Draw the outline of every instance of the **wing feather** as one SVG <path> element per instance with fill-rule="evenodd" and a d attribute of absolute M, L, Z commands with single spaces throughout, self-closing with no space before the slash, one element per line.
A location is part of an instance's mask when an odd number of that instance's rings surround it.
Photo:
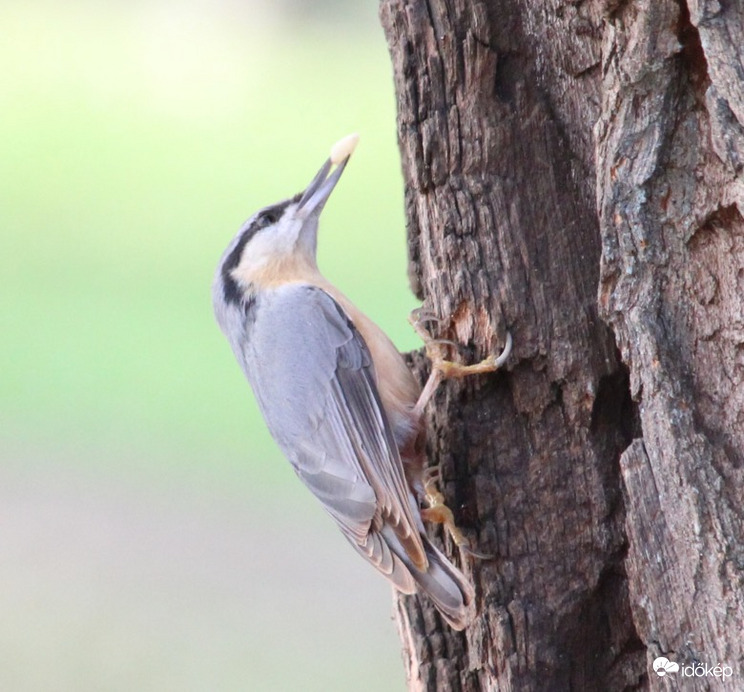
<path fill-rule="evenodd" d="M 401 549 L 418 569 L 426 569 L 427 559 L 407 482 L 394 438 L 376 387 L 372 360 L 366 343 L 337 302 L 319 287 L 290 283 L 264 294 L 251 327 L 243 362 L 270 431 L 300 477 L 338 523 L 355 548 L 403 590 L 410 592 L 415 586 L 398 553 Z"/>

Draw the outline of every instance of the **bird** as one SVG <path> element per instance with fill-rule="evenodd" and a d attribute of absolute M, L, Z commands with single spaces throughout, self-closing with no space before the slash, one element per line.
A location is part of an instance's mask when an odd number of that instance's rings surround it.
<path fill-rule="evenodd" d="M 453 630 L 464 630 L 474 619 L 474 589 L 469 579 L 428 538 L 423 521 L 443 522 L 458 545 L 467 551 L 469 544 L 457 527 L 441 493 L 437 490 L 438 469 L 426 469 L 424 407 L 443 378 L 492 371 L 502 366 L 511 349 L 511 335 L 501 355 L 470 367 L 445 360 L 423 324 L 437 317 L 418 311 L 411 321 L 425 340 L 434 366 L 423 390 L 387 334 L 320 273 L 316 259 L 319 216 L 343 173 L 359 137 L 352 134 L 339 141 L 308 186 L 297 195 L 259 210 L 245 222 L 220 257 L 212 287 L 214 315 L 251 387 L 269 431 L 302 482 L 313 493 L 356 551 L 404 594 L 425 593 Z"/>

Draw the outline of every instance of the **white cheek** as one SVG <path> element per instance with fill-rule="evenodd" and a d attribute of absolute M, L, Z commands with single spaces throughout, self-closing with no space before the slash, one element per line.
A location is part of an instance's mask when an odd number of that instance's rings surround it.
<path fill-rule="evenodd" d="M 243 277 L 247 277 L 265 267 L 269 262 L 282 256 L 291 255 L 295 250 L 298 237 L 302 225 L 300 221 L 294 220 L 281 223 L 277 226 L 259 231 L 251 240 L 245 248 L 237 270 Z"/>

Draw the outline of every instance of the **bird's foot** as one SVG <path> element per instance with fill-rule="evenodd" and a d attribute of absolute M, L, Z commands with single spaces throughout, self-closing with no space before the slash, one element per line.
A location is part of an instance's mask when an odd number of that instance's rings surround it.
<path fill-rule="evenodd" d="M 464 552 L 474 557 L 482 559 L 491 559 L 493 556 L 474 551 L 470 546 L 470 542 L 456 525 L 452 511 L 445 503 L 445 498 L 439 490 L 438 485 L 440 474 L 438 467 L 430 467 L 424 470 L 424 491 L 428 507 L 421 510 L 421 516 L 425 521 L 443 524 L 455 544 Z"/>
<path fill-rule="evenodd" d="M 439 372 L 443 378 L 463 378 L 471 375 L 488 373 L 497 371 L 503 366 L 511 353 L 513 342 L 511 334 L 507 332 L 505 345 L 500 355 L 496 356 L 492 354 L 478 363 L 466 365 L 455 362 L 444 357 L 442 345 L 446 345 L 458 348 L 457 344 L 450 340 L 433 338 L 424 325 L 428 322 L 442 322 L 440 318 L 433 314 L 425 311 L 421 307 L 412 311 L 409 316 L 409 321 L 426 346 L 427 357 L 431 360 L 433 371 Z"/>

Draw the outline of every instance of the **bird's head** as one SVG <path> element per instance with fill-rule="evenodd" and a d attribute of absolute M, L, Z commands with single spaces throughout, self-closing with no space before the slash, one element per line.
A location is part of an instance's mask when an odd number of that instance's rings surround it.
<path fill-rule="evenodd" d="M 239 304 L 263 288 L 291 281 L 301 280 L 317 270 L 316 259 L 317 235 L 320 214 L 343 172 L 358 139 L 358 135 L 350 135 L 334 145 L 328 158 L 304 191 L 289 199 L 261 209 L 245 222 L 223 254 L 218 266 L 214 287 L 215 309 L 219 299 L 228 304 Z"/>

